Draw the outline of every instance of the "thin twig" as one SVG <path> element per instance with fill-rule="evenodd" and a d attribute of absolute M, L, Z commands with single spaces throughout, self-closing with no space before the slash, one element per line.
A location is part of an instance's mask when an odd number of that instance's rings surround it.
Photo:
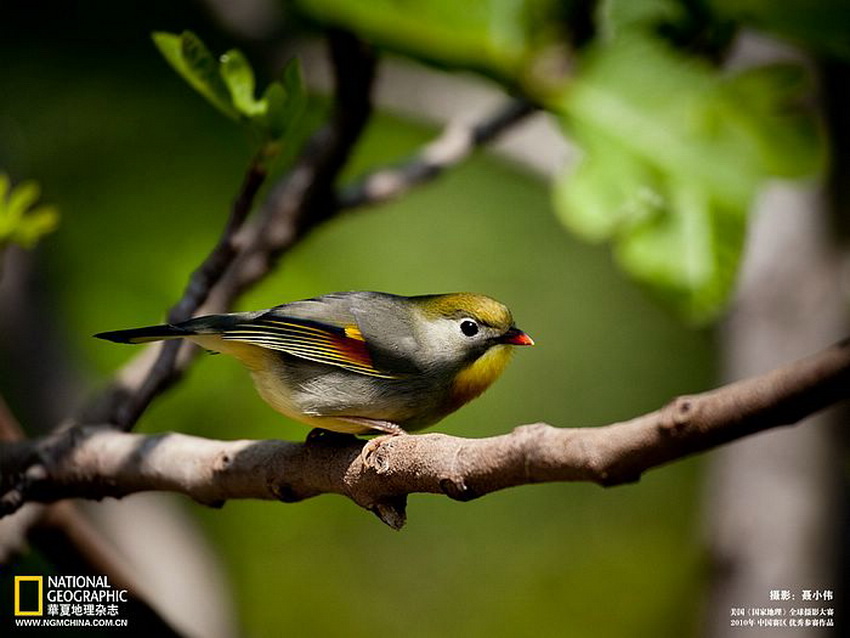
<path fill-rule="evenodd" d="M 342 209 L 379 204 L 398 197 L 415 187 L 432 180 L 448 169 L 469 157 L 475 150 L 488 143 L 535 111 L 537 107 L 526 101 L 517 99 L 508 102 L 482 121 L 474 124 L 451 123 L 438 138 L 428 144 L 418 153 L 394 166 L 380 169 L 343 188 L 337 198 L 337 206 Z"/>
<path fill-rule="evenodd" d="M 267 175 L 259 158 L 255 158 L 251 163 L 231 208 L 231 212 L 219 240 L 203 262 L 192 274 L 181 298 L 168 312 L 167 320 L 170 324 L 188 320 L 206 300 L 210 291 L 222 276 L 237 254 L 234 240 L 253 207 L 253 202 Z M 107 421 L 126 431 L 131 429 L 153 399 L 174 383 L 180 375 L 176 368 L 177 356 L 182 344 L 178 340 L 162 344 L 158 356 L 138 390 L 117 406 L 117 410 Z"/>
<path fill-rule="evenodd" d="M 94 428 L 79 431 L 74 440 L 47 438 L 35 443 L 42 465 L 35 473 L 22 450 L 18 470 L 34 478 L 23 485 L 18 502 L 55 500 L 72 496 L 94 498 L 123 495 L 144 490 L 167 490 L 183 493 L 203 503 L 219 506 L 232 498 L 278 499 L 289 503 L 325 493 L 344 494 L 394 528 L 403 526 L 407 494 L 419 492 L 444 494 L 461 502 L 512 486 L 551 481 L 591 481 L 608 487 L 638 480 L 644 471 L 770 428 L 791 424 L 850 395 L 850 342 L 844 342 L 772 372 L 697 395 L 679 397 L 660 409 L 628 421 L 601 427 L 557 428 L 542 423 L 519 427 L 509 434 L 482 439 L 465 439 L 441 434 L 403 435 L 365 442 L 352 437 L 330 437 L 304 443 L 277 441 L 216 441 L 178 434 L 134 435 Z"/>
<path fill-rule="evenodd" d="M 242 249 L 223 280 L 211 296 L 211 306 L 216 308 L 228 305 L 244 291 L 265 277 L 276 265 L 282 256 L 315 227 L 335 216 L 338 211 L 334 197 L 334 184 L 366 127 L 372 112 L 371 90 L 374 82 L 377 60 L 374 51 L 349 33 L 342 31 L 332 31 L 329 35 L 336 99 L 330 123 L 317 133 L 308 144 L 299 163 L 287 177 L 276 185 L 265 203 L 255 224 L 244 233 Z"/>

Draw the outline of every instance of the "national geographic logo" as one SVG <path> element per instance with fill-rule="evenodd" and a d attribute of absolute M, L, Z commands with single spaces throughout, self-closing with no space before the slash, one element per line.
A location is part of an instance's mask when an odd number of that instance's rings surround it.
<path fill-rule="evenodd" d="M 38 630 L 50 627 L 127 627 L 126 607 L 130 601 L 127 589 L 112 588 L 106 576 L 38 575 L 36 576 L 14 576 L 14 627 L 19 628 L 31 628 Z"/>
<path fill-rule="evenodd" d="M 15 576 L 14 585 L 14 612 L 15 616 L 43 616 L 43 576 Z"/>

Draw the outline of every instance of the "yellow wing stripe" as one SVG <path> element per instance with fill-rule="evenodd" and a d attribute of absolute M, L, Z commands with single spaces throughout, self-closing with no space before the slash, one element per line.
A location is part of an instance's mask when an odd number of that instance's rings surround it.
<path fill-rule="evenodd" d="M 302 332 L 311 332 L 323 336 L 327 336 L 328 334 L 327 330 L 314 326 L 270 318 L 262 320 L 267 324 L 273 324 L 285 327 L 289 330 L 294 330 Z"/>
<path fill-rule="evenodd" d="M 382 378 L 395 378 L 395 376 L 379 372 L 372 367 L 351 360 L 342 351 L 335 349 L 308 347 L 280 339 L 276 337 L 247 337 L 239 336 L 235 337 L 227 336 L 226 339 L 242 341 L 271 349 L 284 351 L 297 356 L 323 363 L 330 363 L 344 368 Z"/>
<path fill-rule="evenodd" d="M 365 342 L 365 339 L 359 329 L 359 327 L 353 324 L 350 324 L 345 326 L 344 330 L 345 334 L 348 338 L 354 339 Z"/>
<path fill-rule="evenodd" d="M 221 334 L 222 339 L 249 343 L 266 348 L 285 352 L 305 359 L 336 366 L 362 374 L 383 378 L 397 378 L 396 376 L 379 371 L 372 365 L 370 356 L 365 347 L 365 340 L 357 327 L 352 325 L 339 330 L 339 335 L 319 327 L 289 321 L 269 318 L 265 318 L 255 322 L 243 324 Z"/>

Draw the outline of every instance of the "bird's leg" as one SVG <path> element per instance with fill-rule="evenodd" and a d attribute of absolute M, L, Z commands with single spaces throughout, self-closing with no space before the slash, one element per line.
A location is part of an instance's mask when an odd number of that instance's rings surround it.
<path fill-rule="evenodd" d="M 408 434 L 402 427 L 392 422 L 358 417 L 345 417 L 338 420 L 350 422 L 354 424 L 360 425 L 372 431 L 362 432 L 362 434 L 376 434 L 380 433 L 393 436 Z"/>
<path fill-rule="evenodd" d="M 355 438 L 354 434 L 376 435 L 381 434 L 385 436 L 379 436 L 365 443 L 362 453 L 365 459 L 367 455 L 372 454 L 381 445 L 380 441 L 386 437 L 392 437 L 408 433 L 398 425 L 392 422 L 361 417 L 334 417 L 335 423 L 344 422 L 352 425 L 351 431 L 347 432 L 336 429 L 316 427 L 309 432 L 306 438 L 307 443 L 337 444 L 341 445 L 350 443 Z"/>

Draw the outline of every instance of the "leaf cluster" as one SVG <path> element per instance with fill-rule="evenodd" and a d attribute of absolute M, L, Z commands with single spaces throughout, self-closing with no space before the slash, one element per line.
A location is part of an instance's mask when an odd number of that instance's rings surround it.
<path fill-rule="evenodd" d="M 812 101 L 813 83 L 801 65 L 769 64 L 731 72 L 721 65 L 742 28 L 760 28 L 789 39 L 817 55 L 850 57 L 850 15 L 837 0 L 779 3 L 714 0 L 469 0 L 459 3 L 448 0 L 370 0 L 354 3 L 343 0 L 299 0 L 296 4 L 305 15 L 322 24 L 347 28 L 380 46 L 441 66 L 479 71 L 533 100 L 555 115 L 569 139 L 581 147 L 582 160 L 554 181 L 553 202 L 559 217 L 570 230 L 588 241 L 608 242 L 623 269 L 682 316 L 698 323 L 710 320 L 721 311 L 735 281 L 750 209 L 758 191 L 768 178 L 795 178 L 816 174 L 825 164 L 827 149 Z"/>
<path fill-rule="evenodd" d="M 0 251 L 9 244 L 14 243 L 27 248 L 33 248 L 41 238 L 55 229 L 58 224 L 59 218 L 57 209 L 51 205 L 37 204 L 41 193 L 40 185 L 32 179 L 13 186 L 8 176 L 0 172 Z"/>
<path fill-rule="evenodd" d="M 185 31 L 180 34 L 157 32 L 153 34 L 153 41 L 165 59 L 184 80 L 222 114 L 248 128 L 259 140 L 263 155 L 274 156 L 279 152 L 281 143 L 292 133 L 304 108 L 306 99 L 298 61 L 294 60 L 283 69 L 281 80 L 269 83 L 260 98 L 256 98 L 256 83 L 254 71 L 244 54 L 236 49 L 229 50 L 216 59 L 203 42 L 193 32 Z"/>

